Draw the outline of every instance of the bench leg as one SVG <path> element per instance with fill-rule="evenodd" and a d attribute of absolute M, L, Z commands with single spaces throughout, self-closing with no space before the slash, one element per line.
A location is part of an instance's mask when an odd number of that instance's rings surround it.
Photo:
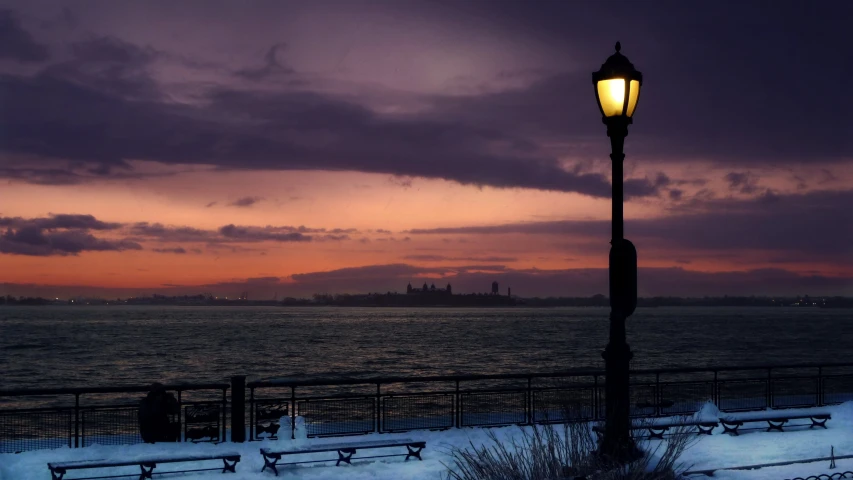
<path fill-rule="evenodd" d="M 406 446 L 408 452 L 406 456 L 405 461 L 407 461 L 412 457 L 419 459 L 417 460 L 422 460 L 421 455 L 420 455 L 423 448 L 423 447 L 418 448 L 414 449 L 410 446 Z"/>
<path fill-rule="evenodd" d="M 229 472 L 236 473 L 236 465 L 238 462 L 236 460 L 229 464 L 229 462 L 227 459 L 223 459 L 224 467 L 222 473 Z"/>
<path fill-rule="evenodd" d="M 276 476 L 278 476 L 277 465 L 276 467 L 277 461 L 281 458 L 276 456 L 270 457 L 262 453 L 264 460 L 265 464 L 261 471 L 262 473 L 268 467 L 272 469 Z M 272 459 L 272 462 L 269 460 Z"/>
<path fill-rule="evenodd" d="M 139 480 L 152 479 L 152 475 L 153 471 L 157 464 L 140 464 L 141 473 L 140 474 Z M 146 471 L 146 466 L 150 467 Z"/>
<path fill-rule="evenodd" d="M 783 427 L 786 422 L 787 421 L 776 422 L 770 421 L 772 420 L 767 420 L 769 426 L 768 427 L 766 431 L 768 432 L 772 430 L 776 430 L 781 432 L 783 431 Z"/>
<path fill-rule="evenodd" d="M 60 468 L 55 469 L 51 468 L 50 470 L 51 472 L 52 480 L 62 480 L 63 477 L 66 472 L 64 469 L 58 469 Z"/>
<path fill-rule="evenodd" d="M 712 435 L 712 430 L 713 432 L 714 427 L 704 427 L 700 425 L 696 425 L 698 430 L 698 435 L 706 434 L 708 435 Z"/>
<path fill-rule="evenodd" d="M 650 439 L 655 438 L 663 440 L 663 434 L 667 431 L 669 427 L 650 427 L 649 429 L 648 427 L 649 437 Z"/>
<path fill-rule="evenodd" d="M 816 426 L 821 427 L 825 429 L 827 428 L 826 425 L 827 419 L 820 420 L 815 418 L 811 418 L 812 423 L 813 424 L 809 427 L 810 429 Z"/>
<path fill-rule="evenodd" d="M 740 425 L 741 424 L 730 424 L 722 423 L 723 429 L 724 427 L 724 432 L 722 433 L 731 433 L 735 436 L 739 436 L 738 429 Z M 728 426 L 731 425 L 733 426 Z"/>
<path fill-rule="evenodd" d="M 338 450 L 338 455 L 339 457 L 336 463 L 336 466 L 339 466 L 342 461 L 347 464 L 351 465 L 351 459 L 357 449 L 345 449 L 343 450 Z"/>

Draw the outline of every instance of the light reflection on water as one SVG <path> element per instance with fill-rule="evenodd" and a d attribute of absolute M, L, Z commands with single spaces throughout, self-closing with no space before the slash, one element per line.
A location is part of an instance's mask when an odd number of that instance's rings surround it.
<path fill-rule="evenodd" d="M 608 338 L 607 310 L 598 308 L 402 309 L 338 308 L 103 306 L 99 307 L 57 307 L 0 307 L 0 389 L 187 382 L 217 382 L 236 374 L 248 374 L 250 379 L 329 376 L 420 375 L 545 372 L 581 368 L 604 368 L 600 353 Z M 629 342 L 636 355 L 632 367 L 636 368 L 852 361 L 853 311 L 807 308 L 658 308 L 638 310 L 628 323 Z"/>

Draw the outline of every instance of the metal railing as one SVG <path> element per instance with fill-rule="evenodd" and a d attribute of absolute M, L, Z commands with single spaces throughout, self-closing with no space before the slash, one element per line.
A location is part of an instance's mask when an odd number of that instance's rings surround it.
<path fill-rule="evenodd" d="M 44 448 L 71 447 L 84 447 L 95 444 L 114 445 L 143 443 L 139 433 L 138 414 L 139 399 L 149 391 L 149 386 L 125 386 L 118 387 L 0 390 L 0 453 L 13 453 Z M 179 409 L 172 419 L 179 426 L 181 441 L 220 441 L 225 438 L 227 421 L 229 384 L 224 383 L 165 385 L 166 389 L 175 394 Z"/>
<path fill-rule="evenodd" d="M 567 372 L 523 374 L 414 377 L 342 378 L 255 381 L 248 383 L 248 439 L 278 438 L 282 427 L 294 439 L 298 428 L 303 428 L 307 437 L 348 435 L 459 427 L 521 425 L 552 422 L 602 420 L 604 416 L 606 378 L 602 370 L 576 370 Z M 708 401 L 724 412 L 830 405 L 853 399 L 853 363 L 725 367 L 636 370 L 631 371 L 631 416 L 639 417 L 695 414 Z"/>
<path fill-rule="evenodd" d="M 310 437 L 464 427 L 603 420 L 604 416 L 606 377 L 601 369 L 529 374 L 471 375 L 412 377 L 286 379 L 245 382 L 244 376 L 232 377 L 231 383 L 167 385 L 166 389 L 175 393 L 181 410 L 174 420 L 180 424 L 181 441 L 226 441 L 230 427 L 232 441 L 257 440 L 285 437 L 295 438 L 298 430 Z M 631 371 L 631 416 L 644 417 L 694 414 L 709 401 L 723 412 L 774 408 L 815 407 L 853 400 L 853 363 L 762 366 L 636 370 Z M 93 444 L 140 444 L 137 415 L 139 400 L 148 390 L 148 385 L 109 388 L 0 390 L 0 453 L 66 446 L 81 447 Z"/>

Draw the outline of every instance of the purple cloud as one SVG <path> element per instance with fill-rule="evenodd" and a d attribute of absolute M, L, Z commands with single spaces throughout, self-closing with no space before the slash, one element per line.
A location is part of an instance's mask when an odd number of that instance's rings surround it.
<path fill-rule="evenodd" d="M 155 248 L 151 250 L 158 253 L 160 253 L 187 254 L 187 250 L 181 247 L 176 247 L 174 248 Z"/>
<path fill-rule="evenodd" d="M 724 176 L 729 185 L 729 190 L 737 190 L 745 194 L 750 194 L 755 193 L 758 189 L 758 177 L 750 172 L 731 172 Z"/>
<path fill-rule="evenodd" d="M 237 226 L 230 224 L 220 228 L 218 232 L 226 238 L 247 242 L 267 241 L 286 242 L 309 242 L 314 238 L 297 231 L 288 231 L 271 227 L 261 227 Z"/>
<path fill-rule="evenodd" d="M 115 223 L 105 222 L 98 220 L 91 215 L 59 214 L 53 214 L 48 217 L 42 217 L 29 219 L 25 219 L 20 217 L 0 217 L 0 226 L 4 226 L 20 228 L 25 227 L 34 227 L 38 229 L 81 229 L 104 230 L 115 230 L 122 227 L 122 223 Z"/>
<path fill-rule="evenodd" d="M 488 256 L 471 256 L 455 257 L 439 255 L 422 254 L 420 255 L 408 255 L 402 258 L 407 260 L 424 261 L 461 261 L 484 262 L 514 262 L 518 260 L 516 257 Z"/>
<path fill-rule="evenodd" d="M 262 197 L 249 196 L 245 197 L 242 197 L 229 204 L 230 206 L 241 207 L 250 207 L 265 199 Z"/>
<path fill-rule="evenodd" d="M 185 226 L 167 226 L 157 223 L 140 222 L 129 226 L 128 230 L 131 235 L 147 241 L 154 241 L 167 243 L 206 243 L 211 245 L 231 243 L 272 241 L 277 242 L 308 242 L 316 240 L 342 241 L 350 239 L 349 235 L 358 233 L 358 230 L 350 228 L 311 228 L 303 226 L 242 226 L 231 224 L 225 225 L 216 230 L 206 230 Z"/>
<path fill-rule="evenodd" d="M 36 256 L 73 255 L 86 251 L 108 251 L 141 250 L 141 245 L 130 239 L 121 239 L 113 240 L 94 237 L 89 231 L 107 231 L 118 230 L 124 226 L 119 223 L 102 222 L 91 215 L 55 214 L 48 217 L 26 219 L 19 217 L 0 217 L 0 227 L 5 227 L 5 231 L 0 236 L 0 253 Z"/>
<path fill-rule="evenodd" d="M 8 228 L 5 233 L 0 234 L 0 253 L 36 256 L 67 255 L 74 255 L 86 251 L 109 251 L 142 250 L 141 245 L 130 240 L 110 240 L 98 238 L 82 230 L 65 230 L 55 231 L 47 230 L 34 226 L 27 226 L 14 229 Z"/>

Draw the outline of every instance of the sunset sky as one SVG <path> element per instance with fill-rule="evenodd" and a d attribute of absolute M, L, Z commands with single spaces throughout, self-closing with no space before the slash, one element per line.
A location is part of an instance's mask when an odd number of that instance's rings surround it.
<path fill-rule="evenodd" d="M 214 293 L 262 299 L 318 293 L 404 291 L 408 282 L 452 283 L 455 292 L 487 291 L 494 279 L 520 296 L 585 296 L 607 292 L 610 206 L 610 145 L 595 102 L 591 77 L 621 40 L 622 51 L 643 74 L 644 85 L 626 144 L 625 234 L 639 249 L 639 295 L 853 295 L 853 43 L 849 32 L 853 2 L 565 1 L 217 1 L 0 1 L 0 294 L 56 296 Z"/>

